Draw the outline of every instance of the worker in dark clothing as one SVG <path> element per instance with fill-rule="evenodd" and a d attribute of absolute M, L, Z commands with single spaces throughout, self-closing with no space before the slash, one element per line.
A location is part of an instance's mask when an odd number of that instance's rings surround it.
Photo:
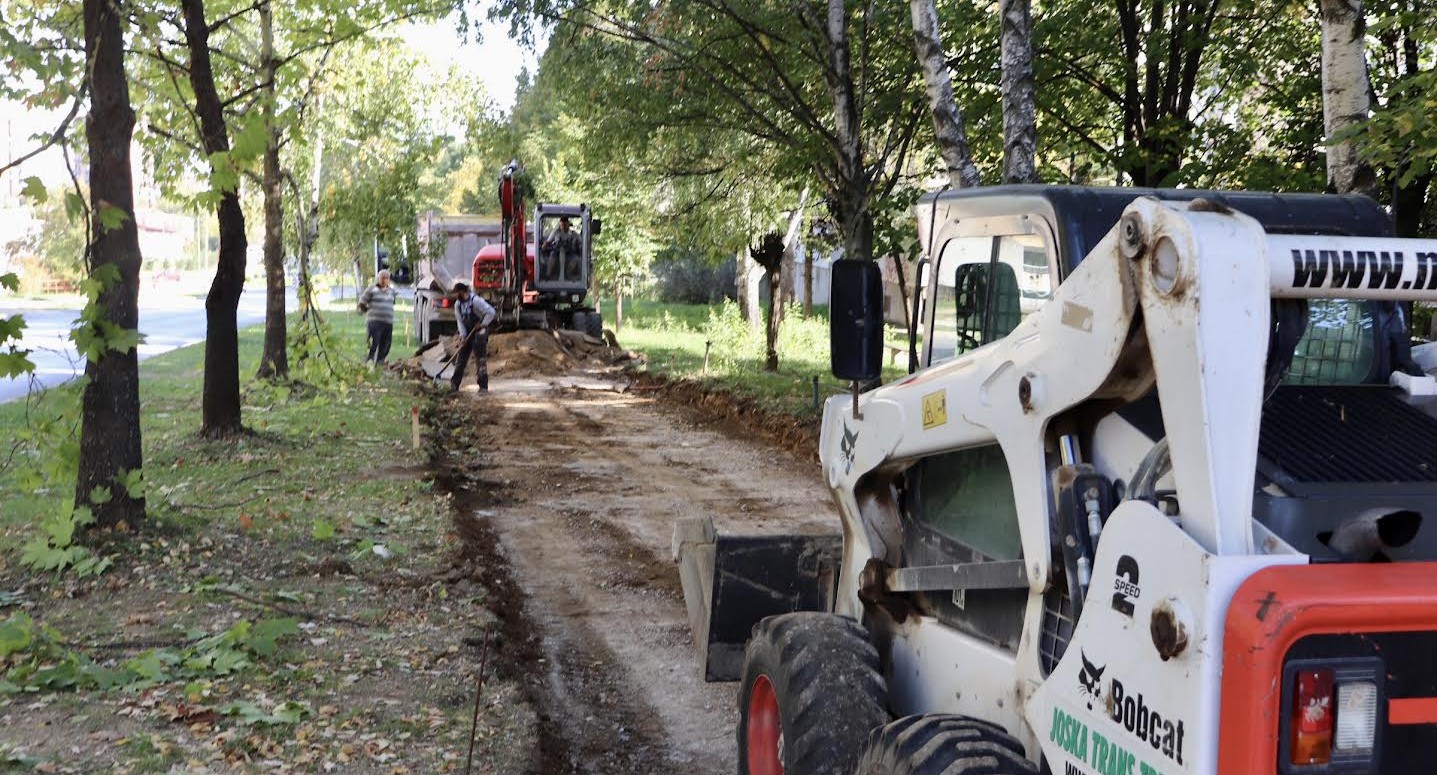
<path fill-rule="evenodd" d="M 573 231 L 568 216 L 561 216 L 556 230 L 545 241 L 544 252 L 550 262 L 547 279 L 557 279 L 558 268 L 563 267 L 563 279 L 567 282 L 575 282 L 580 279 L 582 255 L 582 246 L 579 234 Z"/>
<path fill-rule="evenodd" d="M 494 308 L 482 298 L 475 294 L 463 283 L 455 283 L 454 290 L 457 300 L 455 312 L 460 340 L 460 349 L 456 356 L 457 361 L 451 384 L 456 391 L 460 388 L 471 352 L 475 353 L 478 385 L 483 392 L 488 390 L 487 349 L 489 329 L 497 314 Z"/>

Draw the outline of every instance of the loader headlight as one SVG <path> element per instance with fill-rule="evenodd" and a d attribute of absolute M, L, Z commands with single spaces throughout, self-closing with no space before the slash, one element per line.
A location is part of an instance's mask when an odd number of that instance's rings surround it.
<path fill-rule="evenodd" d="M 1336 730 L 1333 747 L 1339 753 L 1369 753 L 1374 749 L 1377 717 L 1377 701 L 1378 693 L 1376 684 L 1369 681 L 1357 681 L 1337 685 Z"/>

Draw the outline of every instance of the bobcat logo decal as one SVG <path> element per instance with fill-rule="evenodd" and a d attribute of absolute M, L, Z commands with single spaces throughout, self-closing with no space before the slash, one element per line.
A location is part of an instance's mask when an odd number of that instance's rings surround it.
<path fill-rule="evenodd" d="M 850 430 L 846 422 L 843 424 L 843 436 L 840 446 L 841 453 L 845 462 L 845 474 L 850 473 L 856 452 L 856 441 L 858 437 L 858 432 Z"/>
<path fill-rule="evenodd" d="M 1080 655 L 1083 666 L 1078 678 L 1083 694 L 1087 695 L 1089 711 L 1093 706 L 1093 702 L 1100 696 L 1102 677 L 1106 667 L 1095 666 L 1086 656 L 1085 652 L 1080 651 Z"/>

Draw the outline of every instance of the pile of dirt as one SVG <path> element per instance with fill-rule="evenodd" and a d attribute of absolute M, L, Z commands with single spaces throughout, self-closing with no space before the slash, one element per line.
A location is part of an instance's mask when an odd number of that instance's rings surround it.
<path fill-rule="evenodd" d="M 574 331 L 553 331 L 523 330 L 516 332 L 491 336 L 489 343 L 489 373 L 493 376 L 527 377 L 564 375 L 572 372 L 621 366 L 635 359 L 636 354 L 614 347 L 603 341 Z"/>
<path fill-rule="evenodd" d="M 604 341 L 575 331 L 561 330 L 521 330 L 513 332 L 490 335 L 488 347 L 488 369 L 491 377 L 537 377 L 558 376 L 576 372 L 620 369 L 641 363 L 641 356 L 637 353 L 620 348 L 614 340 Z M 458 335 L 447 337 L 403 362 L 400 369 L 433 375 L 446 365 L 457 349 L 460 341 Z"/>

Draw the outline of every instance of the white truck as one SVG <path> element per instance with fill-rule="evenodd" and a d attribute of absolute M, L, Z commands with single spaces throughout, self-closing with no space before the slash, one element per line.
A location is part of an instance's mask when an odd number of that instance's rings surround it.
<path fill-rule="evenodd" d="M 502 226 L 499 217 L 464 214 L 441 214 L 429 211 L 419 217 L 417 232 L 421 257 L 416 267 L 414 306 L 416 343 L 422 345 L 456 331 L 451 294 L 455 282 L 470 282 L 475 258 L 482 247 L 500 242 L 502 238 Z"/>

